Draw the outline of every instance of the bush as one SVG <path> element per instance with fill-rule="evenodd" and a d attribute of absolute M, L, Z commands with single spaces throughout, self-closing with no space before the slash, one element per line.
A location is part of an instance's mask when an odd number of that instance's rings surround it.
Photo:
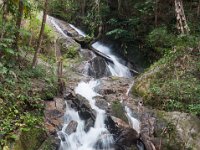
<path fill-rule="evenodd" d="M 149 46 L 156 50 L 159 54 L 164 55 L 165 52 L 170 50 L 175 44 L 176 39 L 175 35 L 168 33 L 167 28 L 165 27 L 158 27 L 160 28 L 156 28 L 152 31 L 151 31 L 147 37 L 147 42 Z"/>

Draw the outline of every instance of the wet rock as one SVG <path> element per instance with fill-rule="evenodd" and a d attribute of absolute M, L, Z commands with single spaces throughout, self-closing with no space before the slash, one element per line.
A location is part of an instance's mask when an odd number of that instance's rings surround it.
<path fill-rule="evenodd" d="M 59 138 L 60 138 L 60 140 L 64 142 L 65 141 L 66 141 L 64 133 L 61 131 L 60 131 L 57 133 Z"/>
<path fill-rule="evenodd" d="M 84 131 L 87 132 L 88 132 L 91 127 L 94 127 L 94 120 L 90 118 L 86 120 L 85 123 Z"/>
<path fill-rule="evenodd" d="M 71 121 L 70 121 L 65 130 L 65 132 L 68 136 L 69 135 L 73 133 L 76 132 L 77 126 L 78 126 L 78 122 L 77 122 L 73 120 Z"/>
<path fill-rule="evenodd" d="M 96 143 L 95 148 L 98 149 L 111 149 L 112 150 L 114 146 L 114 145 L 111 141 L 113 140 L 112 135 L 108 132 L 104 131 L 106 132 L 102 132 L 101 135 L 97 138 L 99 138 L 97 142 Z"/>
<path fill-rule="evenodd" d="M 120 133 L 120 129 L 119 128 L 116 124 L 112 119 L 111 116 L 107 115 L 109 116 L 106 116 L 105 123 L 106 127 L 111 134 L 113 134 L 115 140 L 119 135 Z"/>
<path fill-rule="evenodd" d="M 107 76 L 110 76 L 111 74 L 105 60 L 101 57 L 98 56 L 89 61 L 90 66 L 88 71 L 88 75 L 93 77 L 95 78 L 99 78 Z"/>
<path fill-rule="evenodd" d="M 139 138 L 139 135 L 134 129 L 130 128 L 125 128 L 123 129 L 122 129 L 120 134 L 116 142 L 116 145 L 127 146 L 129 147 L 135 143 L 136 143 Z"/>

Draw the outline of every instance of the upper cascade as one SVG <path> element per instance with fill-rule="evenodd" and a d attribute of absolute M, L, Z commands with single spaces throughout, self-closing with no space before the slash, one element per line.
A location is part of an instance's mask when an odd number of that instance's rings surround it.
<path fill-rule="evenodd" d="M 112 49 L 100 42 L 97 42 L 93 44 L 92 47 L 96 49 L 102 53 L 103 53 L 108 56 L 110 57 L 110 59 L 114 62 L 112 63 L 108 63 L 108 68 L 109 68 L 112 75 L 113 76 L 123 77 L 127 77 L 128 78 L 132 76 L 130 71 L 128 67 L 127 67 L 121 63 L 120 62 L 121 60 L 116 56 L 112 53 Z"/>

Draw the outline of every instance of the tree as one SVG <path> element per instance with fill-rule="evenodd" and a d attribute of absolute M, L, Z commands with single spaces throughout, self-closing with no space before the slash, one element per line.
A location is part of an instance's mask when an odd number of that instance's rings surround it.
<path fill-rule="evenodd" d="M 38 55 L 40 51 L 41 44 L 43 35 L 46 22 L 47 16 L 47 10 L 48 4 L 48 0 L 45 0 L 45 2 L 43 12 L 43 16 L 42 23 L 39 36 L 36 49 L 35 52 L 32 64 L 33 69 L 35 67 L 36 67 Z"/>
<path fill-rule="evenodd" d="M 199 17 L 200 13 L 200 0 L 199 0 L 197 10 L 197 17 Z"/>
<path fill-rule="evenodd" d="M 178 31 L 182 34 L 188 34 L 190 30 L 187 23 L 184 11 L 183 4 L 182 0 L 175 0 L 175 11 L 177 23 L 177 27 Z"/>
<path fill-rule="evenodd" d="M 17 30 L 15 34 L 15 41 L 13 47 L 18 51 L 19 51 L 19 47 L 18 47 L 20 32 L 21 24 L 23 16 L 24 7 L 24 3 L 23 0 L 19 0 L 18 7 L 18 13 L 16 23 L 16 30 Z"/>

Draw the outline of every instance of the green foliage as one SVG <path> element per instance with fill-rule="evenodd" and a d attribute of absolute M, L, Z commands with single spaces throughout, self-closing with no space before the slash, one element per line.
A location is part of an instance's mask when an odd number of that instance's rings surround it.
<path fill-rule="evenodd" d="M 126 122 L 128 122 L 126 115 L 125 116 L 123 108 L 120 102 L 119 101 L 119 100 L 115 101 L 114 101 L 111 106 L 112 111 L 113 115 L 114 116 L 121 119 Z"/>
<path fill-rule="evenodd" d="M 0 77 L 0 114 L 1 118 L 0 123 L 0 133 L 4 138 L 9 139 L 15 139 L 15 135 L 17 130 L 21 129 L 26 131 L 32 129 L 34 126 L 39 125 L 41 126 L 43 110 L 43 105 L 42 98 L 44 94 L 48 93 L 52 90 L 52 93 L 56 94 L 53 90 L 56 88 L 55 84 L 56 80 L 53 76 L 53 72 L 47 72 L 44 67 L 40 66 L 34 69 L 29 68 L 24 68 L 24 70 L 20 70 L 17 68 L 9 68 L 2 64 L 1 63 L 0 70 L 1 70 Z M 34 93 L 34 89 L 41 88 L 41 84 L 46 90 L 35 92 Z M 42 79 L 43 85 L 40 80 L 40 85 L 35 81 Z M 5 140 L 1 140 L 1 144 L 4 144 Z"/>
<path fill-rule="evenodd" d="M 130 40 L 131 36 L 129 33 L 130 33 L 130 32 L 126 30 L 120 29 L 115 29 L 113 30 L 109 32 L 108 31 L 106 35 L 108 35 L 114 37 L 114 39 L 127 38 L 128 39 L 129 38 Z"/>
<path fill-rule="evenodd" d="M 69 46 L 67 49 L 67 51 L 65 55 L 63 55 L 67 58 L 74 58 L 78 55 L 77 46 Z"/>
<path fill-rule="evenodd" d="M 78 16 L 75 16 L 77 11 L 78 11 L 78 4 L 73 2 L 72 0 L 64 1 L 66 0 L 61 0 L 59 1 L 55 0 L 51 0 L 49 4 L 49 12 L 52 13 L 50 14 L 59 18 L 61 18 L 65 20 L 73 20 Z"/>
<path fill-rule="evenodd" d="M 172 34 L 168 33 L 167 29 L 165 28 L 167 27 L 159 27 L 161 28 L 156 28 L 152 31 L 151 31 L 147 37 L 147 41 L 150 47 L 155 48 L 155 50 L 159 53 L 163 55 L 167 52 L 165 51 L 168 50 L 172 48 L 175 44 L 176 37 Z"/>
<path fill-rule="evenodd" d="M 196 47 L 199 41 L 200 41 L 200 37 L 195 35 L 190 35 L 178 36 L 178 37 L 171 33 L 169 33 L 166 27 L 158 27 L 160 28 L 156 28 L 148 34 L 147 39 L 146 39 L 149 46 L 157 51 L 158 54 L 162 54 L 160 55 L 163 56 L 166 54 L 170 53 L 174 46 L 175 47 Z"/>
<path fill-rule="evenodd" d="M 199 109 L 200 97 L 200 81 L 198 76 L 199 68 L 199 53 L 197 48 L 191 49 L 185 48 L 176 48 L 176 51 L 164 56 L 159 62 L 155 64 L 148 70 L 152 72 L 152 76 L 148 78 L 143 80 L 145 85 L 145 80 L 149 80 L 149 85 L 148 90 L 145 95 L 146 103 L 156 108 L 172 111 L 178 110 L 193 113 L 199 115 L 200 113 Z M 159 71 L 153 73 L 152 69 L 158 68 L 159 66 Z"/>

